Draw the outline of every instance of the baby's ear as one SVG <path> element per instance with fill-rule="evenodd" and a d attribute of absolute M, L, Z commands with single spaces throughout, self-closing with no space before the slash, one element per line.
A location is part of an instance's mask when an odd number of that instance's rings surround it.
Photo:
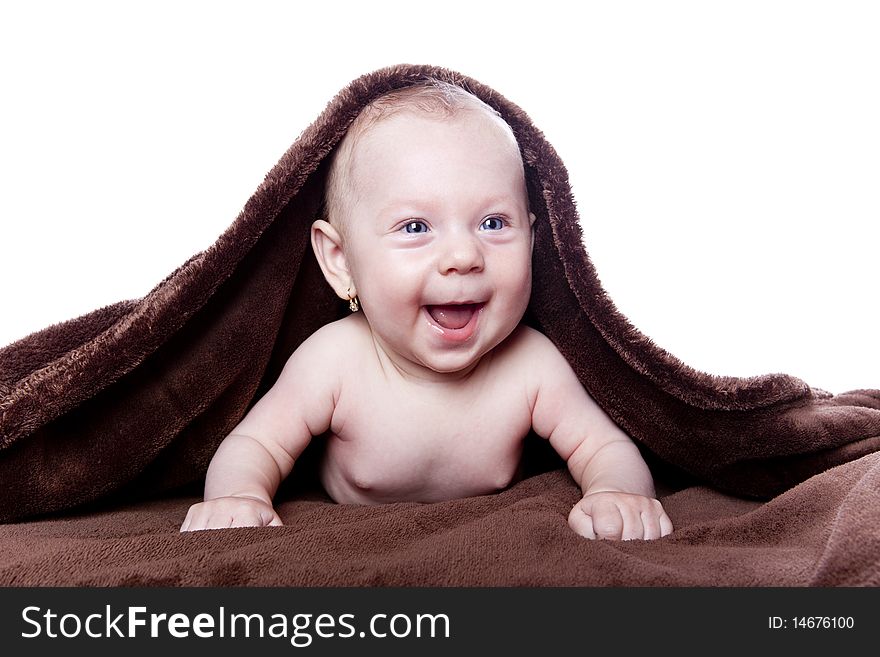
<path fill-rule="evenodd" d="M 340 234 L 330 223 L 324 220 L 316 220 L 311 227 L 311 241 L 312 247 L 325 278 L 337 295 L 344 300 L 350 299 L 356 292 L 352 289 L 352 279 L 344 251 Z"/>

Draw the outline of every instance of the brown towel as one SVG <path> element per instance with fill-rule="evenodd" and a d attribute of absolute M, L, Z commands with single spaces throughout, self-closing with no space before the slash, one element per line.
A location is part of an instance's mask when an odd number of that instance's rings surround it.
<path fill-rule="evenodd" d="M 121 302 L 37 332 L 0 350 L 0 520 L 8 522 L 59 511 L 97 500 L 107 502 L 163 493 L 187 484 L 198 485 L 219 442 L 277 377 L 287 357 L 311 332 L 348 312 L 324 282 L 309 245 L 309 227 L 321 202 L 328 156 L 358 112 L 374 97 L 429 75 L 465 87 L 500 112 L 515 131 L 523 155 L 532 210 L 537 214 L 533 293 L 526 321 L 546 334 L 566 356 L 590 394 L 642 447 L 660 482 L 668 476 L 674 490 L 686 482 L 705 485 L 698 497 L 674 497 L 667 502 L 684 513 L 698 513 L 703 497 L 729 502 L 723 494 L 765 501 L 832 467 L 848 464 L 810 481 L 810 495 L 796 494 L 773 501 L 801 519 L 834 519 L 823 538 L 851 545 L 845 507 L 855 516 L 869 514 L 855 500 L 871 501 L 872 454 L 880 445 L 880 390 L 857 390 L 834 396 L 783 373 L 747 378 L 714 376 L 694 370 L 652 342 L 619 313 L 601 285 L 586 252 L 565 169 L 558 156 L 524 111 L 491 89 L 457 72 L 431 66 L 399 65 L 364 75 L 342 90 L 266 176 L 237 219 L 210 248 L 192 257 L 141 299 Z M 712 528 L 734 542 L 749 542 L 736 522 Z M 759 523 L 763 542 L 777 529 L 774 512 L 766 510 Z M 669 548 L 702 540 L 699 530 L 688 531 L 665 543 Z M 637 556 L 654 549 L 647 545 L 607 548 Z M 830 517 L 815 499 L 842 505 Z M 511 523 L 518 518 L 514 502 L 505 513 Z M 382 516 L 387 510 L 345 511 Z M 527 490 L 528 480 L 513 490 Z M 194 546 L 203 538 L 186 538 Z"/>

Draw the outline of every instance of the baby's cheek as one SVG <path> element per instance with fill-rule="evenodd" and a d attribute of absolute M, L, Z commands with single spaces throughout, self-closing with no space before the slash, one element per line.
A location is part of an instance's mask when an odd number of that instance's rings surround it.
<path fill-rule="evenodd" d="M 387 280 L 380 283 L 380 290 L 377 296 L 382 299 L 383 307 L 390 311 L 394 311 L 398 312 L 410 310 L 421 305 L 423 296 L 423 291 L 414 284 L 414 280 L 403 281 L 399 280 Z"/>
<path fill-rule="evenodd" d="M 510 286 L 509 290 L 512 298 L 517 302 L 527 304 L 531 293 L 531 286 L 532 280 L 531 267 L 527 264 L 511 267 L 508 272 L 507 278 L 510 282 Z"/>
<path fill-rule="evenodd" d="M 422 292 L 410 283 L 390 277 L 378 277 L 362 288 L 361 303 L 375 321 L 381 319 L 392 322 L 401 321 L 419 311 L 422 303 Z"/>
<path fill-rule="evenodd" d="M 383 297 L 390 301 L 408 302 L 418 301 L 423 291 L 424 268 L 406 258 L 385 256 L 377 259 L 369 269 L 363 272 L 365 280 L 363 285 L 369 288 L 374 297 Z"/>

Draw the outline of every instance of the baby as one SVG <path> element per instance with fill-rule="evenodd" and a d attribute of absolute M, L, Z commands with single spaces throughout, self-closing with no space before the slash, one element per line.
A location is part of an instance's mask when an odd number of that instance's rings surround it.
<path fill-rule="evenodd" d="M 319 476 L 328 494 L 338 503 L 371 504 L 401 501 L 430 502 L 494 493 L 513 483 L 529 429 L 546 438 L 564 460 L 584 495 L 567 516 L 572 530 L 587 538 L 654 539 L 670 533 L 673 525 L 655 496 L 651 474 L 633 442 L 590 398 L 564 357 L 544 335 L 520 323 L 530 298 L 534 216 L 529 210 L 523 164 L 513 131 L 493 109 L 459 87 L 435 81 L 384 95 L 361 111 L 337 149 L 328 177 L 325 216 L 311 225 L 312 247 L 326 279 L 340 298 L 350 301 L 351 315 L 317 330 L 290 357 L 277 381 L 222 442 L 208 468 L 203 502 L 191 506 L 180 530 L 283 524 L 272 503 L 275 492 L 313 436 L 328 435 Z"/>

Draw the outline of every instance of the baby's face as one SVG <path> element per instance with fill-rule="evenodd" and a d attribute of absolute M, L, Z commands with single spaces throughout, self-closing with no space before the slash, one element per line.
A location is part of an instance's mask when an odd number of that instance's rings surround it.
<path fill-rule="evenodd" d="M 491 116 L 465 110 L 452 118 L 436 119 L 405 111 L 383 120 L 362 135 L 353 155 L 346 223 L 345 255 L 363 308 L 378 343 L 405 368 L 413 364 L 432 372 L 446 373 L 466 371 L 512 332 L 526 311 L 531 289 L 532 231 L 520 156 L 514 140 Z"/>

